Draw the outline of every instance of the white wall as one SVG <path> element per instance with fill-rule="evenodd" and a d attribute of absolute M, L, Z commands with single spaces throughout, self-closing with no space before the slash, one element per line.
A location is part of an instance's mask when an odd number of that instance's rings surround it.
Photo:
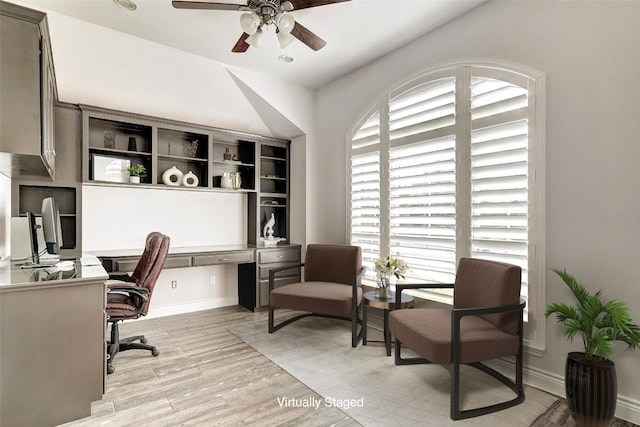
<path fill-rule="evenodd" d="M 213 192 L 142 188 L 126 188 L 85 185 L 83 189 L 82 208 L 82 223 L 83 251 L 93 251 L 143 248 L 147 234 L 153 231 L 159 231 L 171 237 L 171 247 L 243 244 L 247 242 L 247 193 Z"/>
<path fill-rule="evenodd" d="M 353 125 L 380 94 L 396 84 L 432 66 L 471 58 L 496 59 L 519 63 L 546 73 L 546 166 L 546 266 L 564 268 L 573 273 L 591 290 L 604 289 L 605 296 L 622 299 L 629 304 L 633 318 L 640 323 L 640 264 L 636 259 L 640 249 L 640 119 L 640 57 L 638 53 L 640 2 L 610 1 L 573 2 L 491 1 L 411 44 L 321 89 L 318 93 L 318 126 L 317 177 L 318 234 L 323 241 L 340 242 L 346 241 L 346 163 L 335 160 L 344 156 L 346 135 Z M 542 358 L 530 356 L 526 365 L 532 370 L 528 380 L 540 382 L 560 394 L 566 353 L 581 348 L 579 340 L 570 345 L 562 336 L 560 328 L 551 319 L 547 324 L 546 352 Z M 619 402 L 618 415 L 640 422 L 640 391 L 637 372 L 640 361 L 640 351 L 623 353 L 624 346 L 620 344 L 614 358 L 618 371 Z M 572 301 L 568 291 L 551 272 L 546 275 L 546 301 Z"/>

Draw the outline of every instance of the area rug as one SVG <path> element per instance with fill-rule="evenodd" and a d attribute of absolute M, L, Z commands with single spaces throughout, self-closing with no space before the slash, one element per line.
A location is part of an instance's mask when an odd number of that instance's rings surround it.
<path fill-rule="evenodd" d="M 548 408 L 547 411 L 534 420 L 530 427 L 574 427 L 575 424 L 565 399 L 559 399 Z M 615 418 L 609 427 L 638 427 L 637 425 L 626 421 Z"/>
<path fill-rule="evenodd" d="M 268 334 L 266 321 L 236 325 L 228 330 L 285 370 L 311 389 L 323 397 L 322 405 L 336 405 L 363 426 L 477 426 L 481 425 L 525 427 L 558 398 L 528 386 L 525 390 L 526 398 L 524 403 L 513 408 L 469 420 L 452 421 L 449 416 L 449 372 L 440 365 L 423 365 L 395 366 L 393 357 L 386 357 L 384 347 L 371 345 L 352 348 L 350 323 L 331 319 L 309 317 L 298 321 L 272 334 Z M 500 384 L 472 368 L 463 366 L 461 401 L 464 409 L 508 400 L 514 396 L 512 392 Z M 370 339 L 382 339 L 381 333 L 370 330 Z"/>

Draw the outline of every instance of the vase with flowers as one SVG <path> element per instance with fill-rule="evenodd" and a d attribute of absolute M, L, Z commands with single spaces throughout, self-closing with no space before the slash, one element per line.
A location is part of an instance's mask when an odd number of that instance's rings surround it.
<path fill-rule="evenodd" d="M 406 277 L 403 275 L 407 272 L 408 266 L 406 262 L 398 257 L 389 256 L 379 258 L 374 262 L 374 266 L 376 273 L 377 282 L 378 286 L 379 298 L 384 299 L 388 298 L 388 291 L 389 289 L 391 276 L 393 276 L 397 279 Z"/>

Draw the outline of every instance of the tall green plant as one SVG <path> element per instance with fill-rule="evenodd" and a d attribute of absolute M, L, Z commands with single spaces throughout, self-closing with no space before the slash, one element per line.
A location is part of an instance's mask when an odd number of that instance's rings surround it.
<path fill-rule="evenodd" d="M 575 277 L 564 270 L 551 269 L 560 277 L 573 293 L 578 303 L 577 305 L 568 305 L 564 303 L 553 303 L 547 306 L 545 314 L 546 318 L 555 313 L 557 321 L 564 327 L 564 334 L 571 342 L 578 333 L 583 339 L 586 360 L 596 360 L 609 359 L 613 353 L 613 341 L 621 341 L 627 343 L 627 350 L 639 348 L 640 344 L 640 326 L 632 322 L 627 305 L 623 302 L 616 300 L 604 302 L 601 290 L 591 295 L 583 285 L 578 282 Z"/>

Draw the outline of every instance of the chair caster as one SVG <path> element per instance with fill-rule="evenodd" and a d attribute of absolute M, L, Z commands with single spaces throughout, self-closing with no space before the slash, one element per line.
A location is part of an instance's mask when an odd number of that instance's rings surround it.
<path fill-rule="evenodd" d="M 152 351 L 152 356 L 156 357 L 160 354 L 159 350 L 155 349 L 153 350 Z"/>
<path fill-rule="evenodd" d="M 107 367 L 107 374 L 111 374 L 115 372 L 115 368 L 113 366 L 109 365 Z"/>

